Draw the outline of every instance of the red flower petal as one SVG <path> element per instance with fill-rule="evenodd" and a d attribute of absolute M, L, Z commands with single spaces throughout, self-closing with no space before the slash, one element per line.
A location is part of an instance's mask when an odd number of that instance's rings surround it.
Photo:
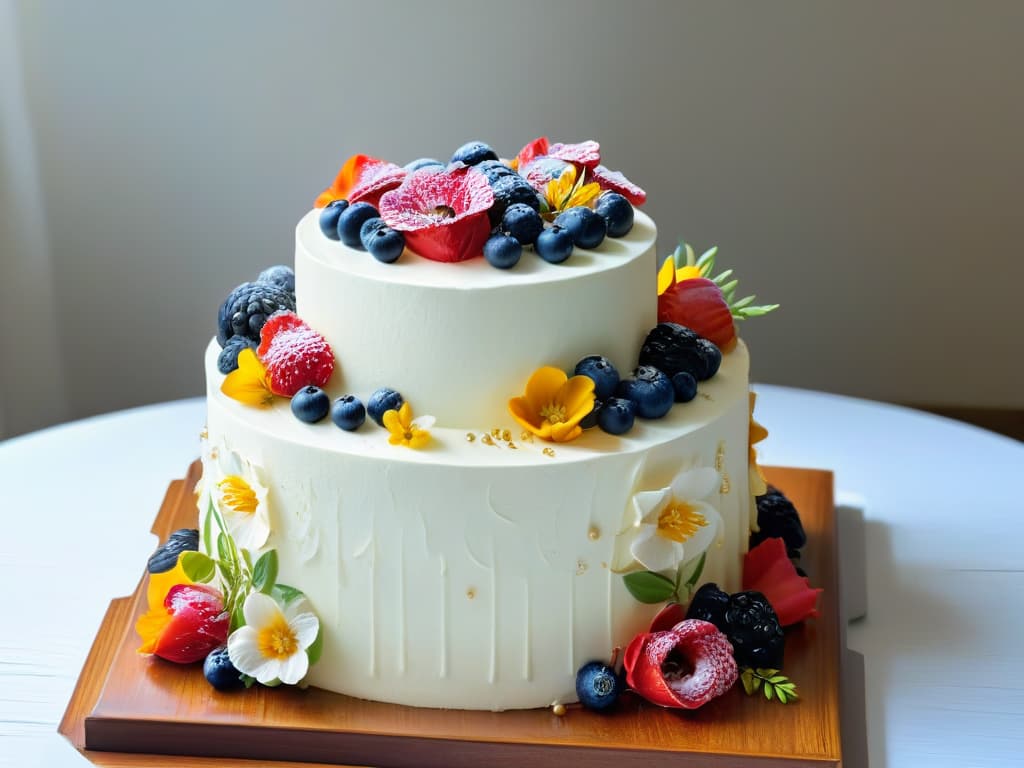
<path fill-rule="evenodd" d="M 601 165 L 598 165 L 590 171 L 591 178 L 587 181 L 595 181 L 602 189 L 621 193 L 632 205 L 642 205 L 646 199 L 646 192 L 628 179 L 621 172 L 612 171 Z"/>
<path fill-rule="evenodd" d="M 380 213 L 385 222 L 393 228 L 404 232 L 407 246 L 420 256 L 437 261 L 450 262 L 461 261 L 479 255 L 490 233 L 490 224 L 486 213 L 495 200 L 486 176 L 470 167 L 443 169 L 427 167 L 408 175 L 400 187 L 384 194 L 380 200 Z"/>
<path fill-rule="evenodd" d="M 729 690 L 739 676 L 731 645 L 725 636 L 711 623 L 698 620 L 683 620 L 670 630 L 637 635 L 627 647 L 624 658 L 627 683 L 640 695 L 651 702 L 664 707 L 695 709 Z"/>
<path fill-rule="evenodd" d="M 375 205 L 382 193 L 400 185 L 407 172 L 402 168 L 392 163 L 365 155 L 359 154 L 349 157 L 330 186 L 319 195 L 314 204 L 315 208 L 322 208 L 334 200 L 347 199 L 350 203 L 365 201 Z"/>
<path fill-rule="evenodd" d="M 781 538 L 767 538 L 744 556 L 744 566 L 742 584 L 744 590 L 754 590 L 762 593 L 773 607 L 782 626 L 788 626 L 818 615 L 816 607 L 818 596 L 823 590 L 819 588 L 811 588 L 809 578 L 799 576 L 787 555 L 785 544 Z"/>
<path fill-rule="evenodd" d="M 592 169 L 600 163 L 600 148 L 597 142 L 589 140 L 580 143 L 572 144 L 557 143 L 550 146 L 547 154 L 570 163 Z"/>
<path fill-rule="evenodd" d="M 663 609 L 655 616 L 648 630 L 651 633 L 662 631 L 670 630 L 677 624 L 685 620 L 686 612 L 681 604 L 677 603 L 667 603 Z"/>
<path fill-rule="evenodd" d="M 516 158 L 516 167 L 521 170 L 536 158 L 548 154 L 548 141 L 547 137 L 540 137 L 522 148 Z"/>

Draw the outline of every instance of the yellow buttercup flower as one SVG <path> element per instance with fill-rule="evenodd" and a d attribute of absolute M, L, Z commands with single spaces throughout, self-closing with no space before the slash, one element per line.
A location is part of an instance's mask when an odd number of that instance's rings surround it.
<path fill-rule="evenodd" d="M 662 295 L 673 285 L 688 279 L 703 277 L 704 275 L 702 268 L 697 266 L 688 264 L 678 268 L 673 257 L 669 255 L 664 261 L 658 273 L 658 296 Z"/>
<path fill-rule="evenodd" d="M 411 406 L 405 401 L 399 410 L 389 410 L 384 413 L 382 420 L 385 427 L 390 432 L 389 441 L 392 445 L 402 445 L 415 449 L 420 449 L 429 443 L 431 438 L 429 427 L 433 425 L 434 417 L 426 416 L 413 420 Z"/>
<path fill-rule="evenodd" d="M 221 391 L 226 395 L 245 404 L 263 407 L 273 403 L 274 395 L 269 386 L 266 370 L 254 351 L 250 347 L 241 351 L 238 356 L 238 368 L 227 375 L 221 386 Z"/>
<path fill-rule="evenodd" d="M 563 171 L 560 176 L 548 182 L 545 191 L 545 198 L 550 212 L 558 212 L 579 206 L 590 206 L 603 191 L 597 183 L 584 183 L 585 176 L 577 174 L 576 166 L 568 165 Z"/>
<path fill-rule="evenodd" d="M 572 441 L 583 432 L 579 424 L 594 408 L 594 381 L 587 376 L 568 377 L 561 369 L 546 366 L 537 370 L 529 379 L 523 396 L 510 399 L 508 407 L 511 414 L 521 426 L 543 439 L 558 442 Z"/>
<path fill-rule="evenodd" d="M 766 428 L 756 421 L 753 416 L 757 394 L 751 391 L 749 395 L 749 439 L 748 454 L 750 491 L 752 495 L 759 496 L 767 493 L 767 482 L 763 471 L 757 463 L 757 454 L 754 446 L 766 438 L 769 434 Z"/>

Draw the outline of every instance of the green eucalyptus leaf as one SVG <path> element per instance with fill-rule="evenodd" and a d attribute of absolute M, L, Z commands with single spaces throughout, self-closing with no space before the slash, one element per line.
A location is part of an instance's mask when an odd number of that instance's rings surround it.
<path fill-rule="evenodd" d="M 321 658 L 323 649 L 323 631 L 322 626 L 320 626 L 316 637 L 313 643 L 306 650 L 310 667 L 313 665 Z"/>
<path fill-rule="evenodd" d="M 254 588 L 259 591 L 266 594 L 270 594 L 275 584 L 278 572 L 278 561 L 276 550 L 270 549 L 258 558 L 255 564 L 252 568 L 253 577 L 252 582 Z M 247 554 L 247 550 L 242 550 Z"/>
<path fill-rule="evenodd" d="M 198 583 L 207 583 L 212 580 L 215 574 L 215 564 L 213 560 L 205 554 L 195 551 L 189 551 L 182 554 L 180 560 L 183 569 L 187 577 L 192 581 Z"/>
<path fill-rule="evenodd" d="M 286 605 L 297 599 L 304 597 L 304 592 L 285 584 L 277 583 L 272 588 L 271 595 L 283 605 Z"/>
<path fill-rule="evenodd" d="M 624 584 L 632 596 L 640 602 L 647 604 L 653 604 L 665 602 L 675 594 L 676 587 L 672 580 L 662 575 L 648 571 L 642 571 L 626 574 L 623 578 Z"/>

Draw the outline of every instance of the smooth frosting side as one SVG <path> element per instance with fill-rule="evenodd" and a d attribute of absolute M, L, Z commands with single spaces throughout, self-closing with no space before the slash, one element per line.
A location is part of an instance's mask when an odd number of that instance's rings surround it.
<path fill-rule="evenodd" d="M 235 451 L 259 467 L 268 488 L 272 533 L 267 545 L 278 549 L 281 581 L 304 589 L 324 624 L 324 654 L 308 678 L 313 685 L 354 696 L 409 705 L 493 710 L 538 707 L 573 699 L 577 668 L 591 659 L 605 659 L 645 627 L 658 607 L 639 604 L 608 566 L 633 493 L 665 487 L 684 462 L 720 467 L 724 483 L 710 500 L 723 516 L 724 530 L 709 552 L 702 581 L 715 581 L 727 589 L 739 589 L 741 560 L 746 548 L 751 500 L 748 489 L 748 356 L 742 343 L 724 359 L 719 375 L 700 385 L 698 398 L 657 421 L 640 421 L 627 436 L 615 437 L 591 429 L 572 444 L 521 443 L 513 430 L 514 448 L 467 441 L 465 429 L 435 429 L 432 447 L 419 452 L 389 445 L 386 431 L 368 423 L 356 433 L 346 433 L 327 422 L 309 426 L 293 418 L 286 399 L 265 410 L 245 406 L 221 394 L 215 341 L 207 350 L 208 432 L 212 446 Z M 492 415 L 482 426 L 497 426 Z"/>
<path fill-rule="evenodd" d="M 528 251 L 514 270 L 497 270 L 480 257 L 456 264 L 432 262 L 407 251 L 396 264 L 381 264 L 369 255 L 323 237 L 318 225 L 319 211 L 311 211 L 299 222 L 296 232 L 296 297 L 298 314 L 330 342 L 338 362 L 331 389 L 365 398 L 381 385 L 399 390 L 418 412 L 434 415 L 439 426 L 482 430 L 506 412 L 507 399 L 520 393 L 531 373 L 543 364 L 570 370 L 586 354 L 604 354 L 624 375 L 634 368 L 642 341 L 657 321 L 655 226 L 651 219 L 638 210 L 634 227 L 625 238 L 605 240 L 596 251 L 577 250 L 564 264 L 551 265 Z"/>

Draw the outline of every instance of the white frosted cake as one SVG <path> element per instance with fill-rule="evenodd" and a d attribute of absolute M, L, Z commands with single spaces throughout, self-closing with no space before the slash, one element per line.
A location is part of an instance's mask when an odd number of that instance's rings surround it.
<path fill-rule="evenodd" d="M 666 598 L 681 602 L 706 581 L 737 591 L 761 482 L 752 459 L 758 426 L 752 421 L 747 348 L 733 336 L 699 360 L 690 353 L 714 347 L 672 321 L 659 295 L 688 279 L 709 284 L 706 262 L 659 269 L 655 223 L 631 207 L 623 223 L 621 201 L 642 202 L 642 191 L 593 161 L 597 144 L 547 145 L 529 144 L 512 163 L 465 155 L 444 167 L 425 160 L 402 169 L 358 155 L 297 226 L 293 295 L 287 270 L 279 269 L 238 301 L 238 288 L 220 312 L 221 332 L 206 351 L 208 419 L 199 505 L 206 555 L 226 557 L 215 526 L 227 529 L 253 571 L 250 588 L 282 581 L 304 592 L 304 609 L 320 623 L 305 682 L 341 694 L 414 706 L 501 710 L 576 701 L 577 672 L 589 661 L 609 658 L 646 629 Z M 308 664 L 294 660 L 313 637 L 294 611 L 256 627 L 257 604 L 234 610 L 232 629 L 249 623 L 251 647 L 228 640 L 231 659 L 244 674 L 292 681 Z M 503 192 L 501 163 L 535 187 L 537 217 Z M 645 371 L 654 359 L 668 368 L 689 359 L 696 370 Z M 415 199 L 412 224 L 400 205 Z M 272 576 L 260 554 L 274 550 Z M 591 237 L 596 210 L 602 237 Z M 373 209 L 356 217 L 359 199 Z M 697 346 L 673 350 L 677 338 Z M 269 673 L 256 662 L 278 663 Z"/>

